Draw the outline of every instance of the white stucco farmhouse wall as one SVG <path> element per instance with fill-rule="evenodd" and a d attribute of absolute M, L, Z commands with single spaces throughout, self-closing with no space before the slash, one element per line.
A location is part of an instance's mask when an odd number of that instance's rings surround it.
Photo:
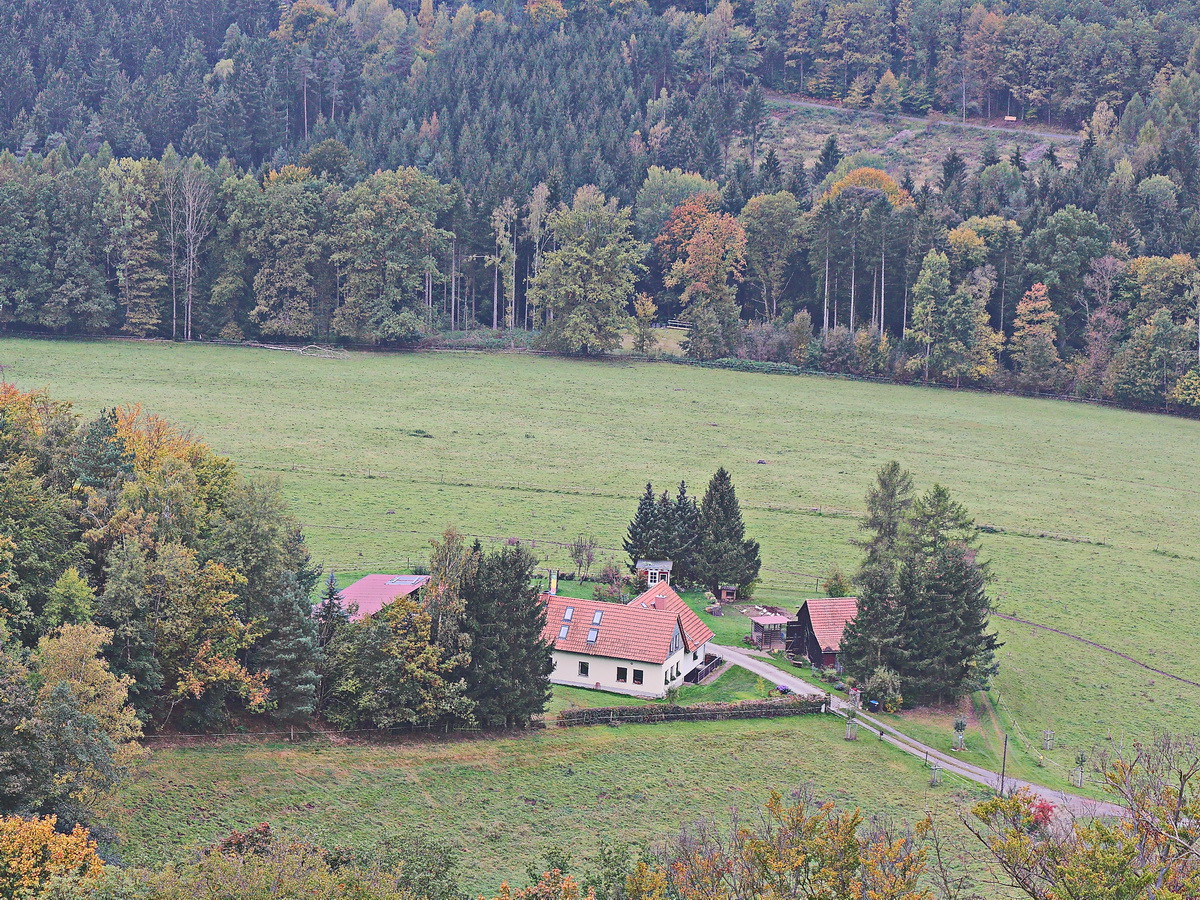
<path fill-rule="evenodd" d="M 669 687 L 681 685 L 685 676 L 693 669 L 703 664 L 708 647 L 707 643 L 691 652 L 681 648 L 671 655 L 664 664 L 659 664 L 554 650 L 552 655 L 555 668 L 550 677 L 552 683 L 578 687 L 595 689 L 647 698 L 662 698 Z M 625 681 L 618 681 L 619 669 L 624 669 Z M 587 675 L 581 674 L 580 663 L 586 663 Z M 641 684 L 635 684 L 636 672 L 641 672 Z"/>

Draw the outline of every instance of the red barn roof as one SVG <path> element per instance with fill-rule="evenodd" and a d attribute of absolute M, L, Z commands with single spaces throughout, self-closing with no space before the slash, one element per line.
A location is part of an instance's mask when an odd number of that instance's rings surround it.
<path fill-rule="evenodd" d="M 547 606 L 547 623 L 543 632 L 543 639 L 553 644 L 556 650 L 657 664 L 662 664 L 670 657 L 672 641 L 677 632 L 682 636 L 684 649 L 692 651 L 713 637 L 713 633 L 696 618 L 699 628 L 686 623 L 678 610 L 631 604 L 626 605 L 546 594 L 540 596 Z"/>
<path fill-rule="evenodd" d="M 360 619 L 377 613 L 386 605 L 399 598 L 408 596 L 423 587 L 429 580 L 429 575 L 406 575 L 372 574 L 363 577 L 340 592 L 344 605 L 357 604 L 358 610 L 354 619 Z"/>
<path fill-rule="evenodd" d="M 801 611 L 807 607 L 813 631 L 823 651 L 830 652 L 838 652 L 846 624 L 857 615 L 857 599 L 852 597 L 841 598 L 818 598 L 804 601 Z"/>
<path fill-rule="evenodd" d="M 689 650 L 713 639 L 715 635 L 711 630 L 675 591 L 669 584 L 661 583 L 650 588 L 630 602 L 629 606 L 633 607 L 663 610 L 677 614 L 683 627 Z"/>

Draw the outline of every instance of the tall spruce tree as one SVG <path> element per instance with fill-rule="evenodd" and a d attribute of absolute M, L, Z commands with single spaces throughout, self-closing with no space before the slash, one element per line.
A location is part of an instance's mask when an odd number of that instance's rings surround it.
<path fill-rule="evenodd" d="M 674 565 L 672 576 L 674 580 L 682 584 L 689 584 L 695 581 L 695 571 L 700 535 L 700 511 L 695 499 L 688 495 L 685 481 L 681 481 L 673 507 L 674 548 L 672 558 Z"/>
<path fill-rule="evenodd" d="M 644 492 L 640 499 L 635 514 L 628 527 L 627 536 L 622 543 L 630 561 L 630 571 L 634 570 L 638 560 L 649 558 L 648 551 L 651 546 L 655 526 L 656 510 L 656 498 L 652 484 L 648 482 Z"/>
<path fill-rule="evenodd" d="M 735 584 L 743 596 L 749 596 L 759 573 L 761 563 L 758 542 L 745 537 L 745 529 L 735 489 L 730 474 L 723 467 L 718 469 L 710 481 L 700 506 L 700 535 L 697 566 L 698 579 L 710 590 L 715 592 L 721 584 Z"/>
<path fill-rule="evenodd" d="M 538 561 L 529 550 L 519 545 L 480 555 L 478 566 L 464 582 L 465 615 L 462 630 L 470 640 L 470 660 L 463 673 L 467 686 L 467 695 L 475 705 L 475 716 L 482 725 L 495 727 L 523 727 L 544 710 L 550 696 L 549 674 L 553 671 L 552 648 L 541 636 L 546 620 L 546 610 L 531 577 Z"/>
<path fill-rule="evenodd" d="M 861 526 L 873 536 L 859 543 L 867 555 L 857 577 L 860 592 L 857 617 L 848 624 L 842 642 L 842 655 L 848 672 L 864 681 L 884 668 L 897 672 L 906 702 L 950 701 L 981 687 L 999 670 L 994 656 L 999 644 L 987 625 L 991 604 L 985 593 L 986 571 L 976 561 L 972 542 L 977 531 L 966 508 L 952 498 L 947 488 L 937 484 L 917 499 L 911 497 L 911 477 L 894 462 L 882 468 L 868 496 L 868 514 Z"/>
<path fill-rule="evenodd" d="M 898 546 L 912 503 L 912 477 L 895 460 L 880 468 L 866 498 L 867 512 L 859 527 L 869 536 L 855 543 L 867 553 L 854 580 L 858 590 L 858 614 L 846 627 L 841 644 L 841 655 L 847 670 L 856 677 L 864 681 L 881 668 L 897 669 L 899 647 L 895 644 L 903 614 L 898 595 Z"/>
<path fill-rule="evenodd" d="M 312 614 L 311 591 L 317 573 L 308 570 L 297 573 L 284 573 L 281 586 L 274 591 L 267 617 L 267 631 L 262 641 L 262 647 L 255 655 L 255 665 L 268 673 L 269 698 L 271 717 L 282 722 L 302 721 L 314 711 L 317 698 L 319 656 L 318 625 Z"/>

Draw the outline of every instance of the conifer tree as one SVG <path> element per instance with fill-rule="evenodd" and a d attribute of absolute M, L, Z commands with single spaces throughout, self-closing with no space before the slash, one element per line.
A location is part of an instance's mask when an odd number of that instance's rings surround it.
<path fill-rule="evenodd" d="M 115 409 L 105 409 L 84 431 L 72 463 L 76 480 L 81 487 L 106 491 L 133 473 L 132 456 L 117 433 L 117 418 Z"/>
<path fill-rule="evenodd" d="M 639 501 L 637 510 L 627 529 L 627 535 L 623 542 L 624 548 L 630 559 L 630 571 L 634 570 L 638 560 L 650 558 L 648 554 L 653 538 L 656 514 L 656 499 L 652 484 L 648 482 L 645 490 Z"/>
<path fill-rule="evenodd" d="M 523 727 L 543 712 L 550 696 L 549 674 L 553 671 L 552 646 L 543 640 L 541 634 L 546 622 L 546 608 L 531 580 L 537 561 L 529 549 L 512 545 L 481 556 L 477 567 L 464 582 L 465 615 L 462 630 L 469 639 L 470 659 L 463 672 L 467 685 L 467 696 L 475 705 L 475 717 L 485 726 Z"/>
<path fill-rule="evenodd" d="M 858 527 L 870 536 L 855 543 L 867 553 L 855 579 L 858 590 L 858 614 L 846 627 L 841 646 L 843 663 L 852 674 L 864 681 L 881 668 L 897 669 L 895 638 L 899 632 L 902 613 L 898 599 L 898 548 L 912 503 L 912 477 L 896 460 L 882 466 L 866 496 L 867 514 Z"/>
<path fill-rule="evenodd" d="M 312 580 L 307 573 L 288 573 L 283 576 L 283 583 L 274 593 L 266 619 L 266 633 L 261 640 L 261 648 L 254 656 L 255 665 L 268 673 L 270 714 L 276 721 L 291 722 L 303 720 L 314 711 L 317 697 L 319 655 L 318 622 L 314 619 L 310 595 Z"/>
<path fill-rule="evenodd" d="M 672 579 L 682 584 L 691 584 L 696 578 L 696 568 L 700 537 L 700 510 L 694 498 L 688 495 L 685 481 L 681 481 L 673 506 L 673 525 L 674 535 L 672 560 L 674 564 Z"/>
<path fill-rule="evenodd" d="M 698 559 L 696 567 L 698 580 L 715 593 L 721 583 L 737 585 L 741 596 L 749 597 L 761 566 L 758 542 L 746 538 L 739 503 L 730 474 L 723 467 L 718 469 L 710 481 L 700 506 L 700 522 Z"/>
<path fill-rule="evenodd" d="M 339 629 L 350 622 L 351 611 L 345 606 L 340 592 L 337 587 L 335 573 L 330 571 L 325 583 L 320 599 L 314 608 L 313 617 L 317 625 L 317 644 L 322 651 Z"/>

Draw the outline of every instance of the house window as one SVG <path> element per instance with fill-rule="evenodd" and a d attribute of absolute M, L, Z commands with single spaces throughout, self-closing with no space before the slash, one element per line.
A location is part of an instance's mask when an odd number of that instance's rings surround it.
<path fill-rule="evenodd" d="M 594 628 L 590 628 L 588 632 L 587 637 L 587 643 L 595 643 L 598 637 L 598 629 Z"/>
<path fill-rule="evenodd" d="M 671 679 L 671 673 L 669 669 L 664 675 L 664 685 L 668 684 Z"/>
<path fill-rule="evenodd" d="M 698 651 L 694 651 L 692 655 L 693 661 L 697 661 L 698 659 Z"/>
<path fill-rule="evenodd" d="M 628 671 L 627 667 L 617 667 L 616 672 L 616 681 L 619 683 L 623 683 L 627 682 Z"/>
<path fill-rule="evenodd" d="M 594 612 L 591 625 L 600 625 L 604 611 L 598 610 Z"/>
<path fill-rule="evenodd" d="M 559 640 L 564 639 L 567 637 L 570 625 L 568 624 L 564 624 L 560 627 L 559 634 Z"/>
<path fill-rule="evenodd" d="M 633 671 L 633 684 L 638 685 L 643 684 L 643 670 L 635 669 Z"/>
<path fill-rule="evenodd" d="M 569 606 L 564 609 L 563 619 L 566 623 L 572 621 L 574 608 Z"/>
<path fill-rule="evenodd" d="M 585 661 L 578 662 L 578 669 L 580 677 L 587 677 L 589 674 L 589 663 Z"/>

